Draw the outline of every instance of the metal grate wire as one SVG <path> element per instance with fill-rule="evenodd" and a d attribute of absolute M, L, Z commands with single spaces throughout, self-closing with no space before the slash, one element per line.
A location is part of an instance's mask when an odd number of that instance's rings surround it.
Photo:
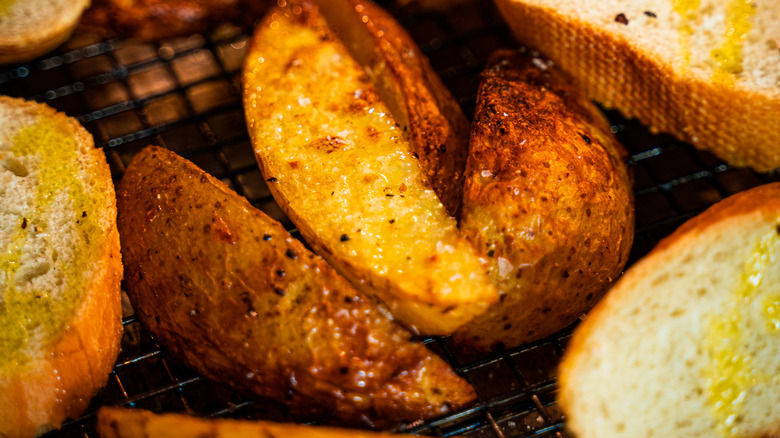
<path fill-rule="evenodd" d="M 118 181 L 134 154 L 150 143 L 160 145 L 179 153 L 219 179 L 294 232 L 293 226 L 274 202 L 257 167 L 245 128 L 241 105 L 240 70 L 252 29 L 226 27 L 208 35 L 197 35 L 150 44 L 118 39 L 104 40 L 78 33 L 63 47 L 41 59 L 22 65 L 0 67 L 0 93 L 42 101 L 77 118 L 94 136 L 97 146 L 105 151 L 114 178 Z M 437 420 L 409 426 L 404 432 L 439 436 L 466 435 L 476 437 L 565 437 L 563 417 L 556 404 L 555 370 L 570 336 L 571 328 L 555 336 L 510 350 L 475 357 L 460 351 L 446 338 L 422 339 L 474 385 L 479 397 L 476 404 Z M 758 174 L 746 169 L 732 168 L 709 154 L 700 152 L 665 135 L 651 134 L 645 127 L 614 112 L 607 112 L 614 133 L 628 150 L 635 177 L 637 231 L 629 265 L 646 253 L 661 239 L 686 220 L 724 197 L 757 185 L 780 180 L 778 174 Z M 203 417 L 229 417 L 289 420 L 279 406 L 246 398 L 225 387 L 207 381 L 171 359 L 146 332 L 124 296 L 124 334 L 121 353 L 106 387 L 98 393 L 82 418 L 70 421 L 49 436 L 95 437 L 95 413 L 101 405 L 135 406 L 159 412 L 186 412 Z M 479 74 L 489 56 L 496 48 L 517 46 L 491 2 L 459 0 L 447 11 L 426 11 L 390 2 L 382 2 L 411 33 L 470 118 L 473 114 Z"/>

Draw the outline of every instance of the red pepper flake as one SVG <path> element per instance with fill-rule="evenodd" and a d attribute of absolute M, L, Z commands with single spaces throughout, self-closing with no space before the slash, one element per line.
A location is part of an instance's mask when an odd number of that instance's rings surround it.
<path fill-rule="evenodd" d="M 615 21 L 622 24 L 627 25 L 628 25 L 629 21 L 625 15 L 624 13 L 620 13 L 615 17 Z"/>

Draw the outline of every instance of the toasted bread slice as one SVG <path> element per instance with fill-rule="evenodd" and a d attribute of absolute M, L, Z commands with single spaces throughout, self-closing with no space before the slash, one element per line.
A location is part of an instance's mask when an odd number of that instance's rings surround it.
<path fill-rule="evenodd" d="M 497 346 L 512 347 L 550 335 L 568 326 L 593 306 L 622 271 L 627 260 L 633 239 L 634 219 L 632 187 L 624 161 L 625 152 L 609 131 L 609 126 L 597 108 L 572 85 L 570 79 L 544 59 L 510 50 L 500 50 L 492 56 L 482 76 L 472 133 L 460 228 L 489 261 L 491 277 L 503 296 L 488 311 L 458 331 L 455 337 L 462 344 L 482 350 Z"/>
<path fill-rule="evenodd" d="M 118 189 L 119 220 L 128 294 L 140 318 L 166 349 L 203 375 L 249 393 L 274 399 L 289 406 L 291 413 L 302 419 L 316 418 L 328 422 L 386 428 L 402 422 L 432 418 L 469 403 L 475 398 L 474 390 L 443 361 L 419 343 L 410 342 L 411 335 L 385 315 L 385 311 L 355 290 L 322 259 L 311 253 L 281 226 L 196 166 L 165 149 L 149 147 L 134 157 Z"/>
<path fill-rule="evenodd" d="M 236 438 L 253 437 L 318 438 L 397 438 L 401 435 L 341 428 L 263 421 L 253 421 L 226 419 L 201 419 L 181 414 L 155 414 L 149 411 L 138 409 L 128 409 L 103 407 L 98 414 L 97 430 L 102 438 L 153 438 L 204 437 Z"/>
<path fill-rule="evenodd" d="M 535 47 L 576 78 L 589 96 L 660 131 L 668 132 L 735 165 L 752 167 L 763 172 L 780 167 L 780 48 L 777 36 L 780 32 L 780 3 L 775 1 L 760 2 L 715 0 L 687 1 L 615 1 L 498 0 L 496 3 L 520 42 Z"/>
<path fill-rule="evenodd" d="M 567 425 L 579 438 L 598 437 L 766 437 L 780 434 L 780 310 L 780 183 L 772 183 L 729 197 L 687 222 L 629 270 L 576 330 L 560 367 L 560 401 L 567 418 Z"/>
<path fill-rule="evenodd" d="M 77 417 L 87 406 L 91 397 L 105 384 L 118 353 L 121 334 L 120 282 L 122 275 L 113 184 L 103 153 L 95 148 L 92 138 L 77 122 L 45 105 L 0 96 L 0 304 L 0 436 L 33 436 L 58 427 L 64 419 Z"/>
<path fill-rule="evenodd" d="M 447 210 L 452 215 L 457 215 L 462 198 L 463 178 L 468 153 L 469 122 L 455 99 L 444 85 L 412 38 L 394 18 L 375 4 L 361 0 L 317 0 L 324 17 L 369 76 L 384 102 L 408 139 L 411 151 L 419 157 L 419 163 L 431 186 Z"/>
<path fill-rule="evenodd" d="M 90 5 L 90 0 L 5 0 L 0 3 L 0 63 L 13 63 L 29 61 L 54 49 L 68 39 L 78 23 L 83 11 Z"/>
<path fill-rule="evenodd" d="M 313 2 L 303 2 L 299 6 L 275 9 L 258 25 L 244 69 L 244 105 L 254 149 L 263 173 L 276 200 L 315 250 L 358 288 L 386 302 L 394 316 L 412 330 L 427 334 L 448 334 L 485 311 L 498 296 L 471 245 L 459 235 L 457 225 L 436 196 L 411 148 L 365 73 L 325 23 Z"/>

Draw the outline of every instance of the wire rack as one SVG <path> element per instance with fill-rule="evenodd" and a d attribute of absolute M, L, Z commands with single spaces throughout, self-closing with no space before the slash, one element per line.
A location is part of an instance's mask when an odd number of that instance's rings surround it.
<path fill-rule="evenodd" d="M 273 200 L 258 169 L 246 131 L 241 104 L 240 71 L 251 29 L 226 27 L 207 35 L 197 35 L 150 44 L 123 40 L 103 40 L 79 32 L 59 50 L 31 63 L 0 68 L 0 94 L 25 97 L 46 103 L 77 118 L 93 135 L 97 146 L 104 150 L 115 180 L 119 180 L 133 155 L 148 144 L 158 144 L 181 154 L 222 181 L 290 229 L 294 228 Z M 406 428 L 406 432 L 440 436 L 463 435 L 478 437 L 565 437 L 564 419 L 556 404 L 556 368 L 571 334 L 571 328 L 549 338 L 510 350 L 483 356 L 469 356 L 444 338 L 424 339 L 425 344 L 443 357 L 477 389 L 478 402 L 443 418 Z M 778 174 L 758 174 L 749 170 L 732 168 L 707 153 L 700 152 L 665 135 L 654 135 L 636 121 L 625 120 L 613 112 L 607 112 L 613 131 L 629 151 L 635 178 L 637 229 L 629 266 L 680 224 L 722 198 L 760 184 L 780 180 Z M 95 436 L 95 413 L 101 405 L 135 406 L 159 412 L 185 412 L 204 417 L 229 417 L 289 420 L 282 409 L 267 402 L 248 399 L 225 387 L 205 380 L 168 357 L 135 317 L 125 296 L 122 350 L 106 387 L 98 393 L 82 418 L 70 421 L 49 436 Z M 459 0 L 448 10 L 426 10 L 389 2 L 382 2 L 411 33 L 470 118 L 473 114 L 479 73 L 495 48 L 517 46 L 491 2 Z"/>

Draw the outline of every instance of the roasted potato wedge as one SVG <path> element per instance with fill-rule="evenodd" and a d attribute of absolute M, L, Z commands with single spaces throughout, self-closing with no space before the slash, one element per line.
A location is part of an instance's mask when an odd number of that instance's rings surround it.
<path fill-rule="evenodd" d="M 464 345 L 483 350 L 499 346 L 512 347 L 550 335 L 572 323 L 595 303 L 619 275 L 626 262 L 633 239 L 634 221 L 633 196 L 630 178 L 623 160 L 625 153 L 611 134 L 607 123 L 596 107 L 578 92 L 567 78 L 544 60 L 526 54 L 505 50 L 494 54 L 482 76 L 471 139 L 461 222 L 461 229 L 489 259 L 492 278 L 502 294 L 499 303 L 456 334 L 455 339 Z"/>
<path fill-rule="evenodd" d="M 256 30 L 244 70 L 244 105 L 256 156 L 273 195 L 313 248 L 359 289 L 377 297 L 388 305 L 395 318 L 414 331 L 427 334 L 448 334 L 486 310 L 499 297 L 472 246 L 460 236 L 456 223 L 439 201 L 403 135 L 362 68 L 352 58 L 344 45 L 335 37 L 313 3 L 304 2 L 299 5 L 273 10 Z"/>
<path fill-rule="evenodd" d="M 285 403 L 295 417 L 354 425 L 384 428 L 403 422 L 436 417 L 475 399 L 473 388 L 420 343 L 410 342 L 411 334 L 390 319 L 375 303 L 354 289 L 323 260 L 310 252 L 286 230 L 215 179 L 168 150 L 150 146 L 135 157 L 118 186 L 119 225 L 128 294 L 139 317 L 165 349 L 204 376 L 247 392 Z"/>
<path fill-rule="evenodd" d="M 401 435 L 329 427 L 262 421 L 254 421 L 227 419 L 203 419 L 181 414 L 155 414 L 147 410 L 102 407 L 98 412 L 97 431 L 102 438 L 171 438 L 194 437 L 233 438 L 261 437 L 266 438 L 282 437 L 287 438 L 397 438 Z"/>
<path fill-rule="evenodd" d="M 460 107 L 408 33 L 393 17 L 372 2 L 363 0 L 316 0 L 321 6 L 321 11 L 327 22 L 348 48 L 356 61 L 364 68 L 396 122 L 404 132 L 431 186 L 449 213 L 456 216 L 462 199 L 463 176 L 467 160 L 470 124 Z"/>

